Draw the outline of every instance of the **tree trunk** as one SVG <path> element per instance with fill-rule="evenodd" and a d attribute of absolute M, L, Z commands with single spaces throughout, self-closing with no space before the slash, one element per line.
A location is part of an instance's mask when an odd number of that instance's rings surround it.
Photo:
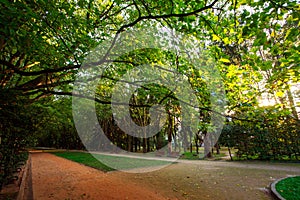
<path fill-rule="evenodd" d="M 228 147 L 228 151 L 231 161 L 233 160 L 231 153 L 231 151 L 230 147 Z"/>
<path fill-rule="evenodd" d="M 299 119 L 295 105 L 294 99 L 291 91 L 290 87 L 288 87 L 287 92 L 287 94 L 291 110 L 292 110 L 292 113 L 295 118 L 295 119 L 299 120 Z"/>
<path fill-rule="evenodd" d="M 188 144 L 187 131 L 186 127 L 183 126 L 182 128 L 182 132 L 183 142 L 182 140 L 183 144 L 182 142 L 183 148 L 184 150 L 182 151 L 187 152 L 187 149 L 189 145 Z"/>
<path fill-rule="evenodd" d="M 147 144 L 147 152 L 150 152 L 151 151 L 150 142 L 150 138 L 146 138 Z"/>
<path fill-rule="evenodd" d="M 158 150 L 162 148 L 162 139 L 160 131 L 156 136 L 156 150 Z"/>
<path fill-rule="evenodd" d="M 211 141 L 210 134 L 206 133 L 208 132 L 206 130 L 204 134 L 205 135 L 204 140 L 204 157 L 206 158 L 210 158 L 212 157 L 212 153 L 211 152 L 212 146 Z"/>
<path fill-rule="evenodd" d="M 142 140 L 138 139 L 138 151 L 142 150 L 141 149 L 141 141 Z"/>
<path fill-rule="evenodd" d="M 218 143 L 218 141 L 215 146 L 218 156 L 220 153 L 220 147 Z"/>
<path fill-rule="evenodd" d="M 169 112 L 168 119 L 168 130 L 167 128 L 168 132 L 168 155 L 171 155 L 172 151 L 172 135 L 173 125 L 172 121 L 173 122 L 172 117 Z"/>
<path fill-rule="evenodd" d="M 135 137 L 133 138 L 134 142 L 134 152 L 137 152 L 137 145 L 138 147 L 137 142 L 137 138 Z"/>
<path fill-rule="evenodd" d="M 168 131 L 168 155 L 171 155 L 172 149 L 172 136 Z"/>
<path fill-rule="evenodd" d="M 147 153 L 147 138 L 143 138 L 143 153 Z"/>
<path fill-rule="evenodd" d="M 128 150 L 129 152 L 133 152 L 133 136 L 129 135 L 128 136 L 128 145 L 127 143 Z"/>
<path fill-rule="evenodd" d="M 199 153 L 199 148 L 198 143 L 198 139 L 197 137 L 195 142 L 196 148 L 196 152 L 198 156 Z"/>

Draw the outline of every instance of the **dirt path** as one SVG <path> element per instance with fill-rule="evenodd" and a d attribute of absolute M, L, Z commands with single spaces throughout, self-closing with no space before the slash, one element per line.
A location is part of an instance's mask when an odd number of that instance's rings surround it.
<path fill-rule="evenodd" d="M 133 174 L 118 172 L 113 173 L 121 175 L 127 179 L 142 184 L 146 187 L 156 189 L 154 188 L 159 188 L 161 194 L 172 194 L 173 198 L 195 200 L 208 200 L 212 199 L 225 200 L 239 200 L 243 199 L 248 200 L 268 200 L 272 199 L 269 193 L 268 188 L 273 181 L 277 179 L 291 175 L 300 175 L 300 168 L 296 166 L 290 166 L 284 167 L 268 165 L 271 169 L 267 169 L 260 164 L 258 165 L 254 164 L 255 168 L 250 168 L 252 165 L 239 164 L 237 163 L 235 167 L 230 166 L 226 166 L 224 162 L 203 162 L 202 161 L 195 163 L 196 162 L 180 163 L 174 164 L 158 171 L 142 174 Z M 295 170 L 290 172 L 288 168 Z"/>
<path fill-rule="evenodd" d="M 33 186 L 33 190 L 35 199 L 101 199 L 143 199 L 189 199 L 193 200 L 218 199 L 222 200 L 229 199 L 263 199 L 267 200 L 271 199 L 267 189 L 271 182 L 279 178 L 291 175 L 300 175 L 300 168 L 299 164 L 280 164 L 244 163 L 216 161 L 189 161 L 183 160 L 169 166 L 160 170 L 146 173 L 126 173 L 119 171 L 105 173 L 46 153 L 41 153 L 37 154 L 32 154 Z"/>
<path fill-rule="evenodd" d="M 62 200 L 97 199 L 95 200 L 126 199 L 133 199 L 154 200 L 152 199 L 162 200 L 167 199 L 162 196 L 153 190 L 148 189 L 137 184 L 126 180 L 121 177 L 113 176 L 107 173 L 104 173 L 98 170 L 87 167 L 80 164 L 63 159 L 47 153 L 32 153 L 32 176 L 33 194 L 34 200 L 53 199 Z"/>

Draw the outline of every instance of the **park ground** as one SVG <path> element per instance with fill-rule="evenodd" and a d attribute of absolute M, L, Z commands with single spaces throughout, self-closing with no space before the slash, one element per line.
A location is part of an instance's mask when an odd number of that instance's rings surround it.
<path fill-rule="evenodd" d="M 159 170 L 145 173 L 127 173 L 120 171 L 105 172 L 82 165 L 48 153 L 31 153 L 31 160 L 33 195 L 34 199 L 95 199 L 179 199 L 240 199 L 272 199 L 268 191 L 270 184 L 276 179 L 292 175 L 300 175 L 300 168 L 299 164 L 289 164 L 262 162 L 238 162 L 216 161 L 198 161 L 180 160 L 176 163 L 168 166 Z"/>

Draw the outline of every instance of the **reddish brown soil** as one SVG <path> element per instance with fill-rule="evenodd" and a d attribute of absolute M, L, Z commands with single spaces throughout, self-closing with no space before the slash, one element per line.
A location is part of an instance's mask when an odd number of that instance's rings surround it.
<path fill-rule="evenodd" d="M 33 196 L 35 200 L 51 199 L 64 200 L 94 199 L 98 200 L 123 199 L 136 199 L 151 200 L 155 199 L 159 200 L 163 200 L 167 199 L 153 190 L 149 189 L 120 177 L 113 176 L 109 173 L 105 173 L 100 171 L 53 155 L 45 153 L 34 153 L 32 156 L 32 174 Z"/>

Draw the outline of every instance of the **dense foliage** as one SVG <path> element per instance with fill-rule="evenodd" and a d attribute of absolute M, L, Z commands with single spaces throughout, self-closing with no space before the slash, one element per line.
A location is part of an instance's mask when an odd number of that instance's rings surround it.
<path fill-rule="evenodd" d="M 253 117 L 257 120 L 249 121 L 242 121 L 234 119 L 226 124 L 223 130 L 222 135 L 219 141 L 221 145 L 237 149 L 237 158 L 242 159 L 285 160 L 299 159 L 300 135 L 299 122 L 285 112 L 270 106 L 269 108 L 263 108 L 257 109 L 243 113 L 243 118 L 251 118 Z"/>
<path fill-rule="evenodd" d="M 22 164 L 21 161 L 22 161 L 24 165 L 24 158 L 26 161 L 26 155 L 24 147 L 28 145 L 32 145 L 32 140 L 33 138 L 30 132 L 33 130 L 31 126 L 32 122 L 32 118 L 29 113 L 32 111 L 32 107 L 25 107 L 26 101 L 27 99 L 20 97 L 18 93 L 15 93 L 11 91 L 2 89 L 0 95 L 1 95 L 0 102 L 1 100 L 0 115 L 0 179 L 0 188 L 2 188 L 2 185 L 9 183 L 15 179 L 13 175 Z"/>

